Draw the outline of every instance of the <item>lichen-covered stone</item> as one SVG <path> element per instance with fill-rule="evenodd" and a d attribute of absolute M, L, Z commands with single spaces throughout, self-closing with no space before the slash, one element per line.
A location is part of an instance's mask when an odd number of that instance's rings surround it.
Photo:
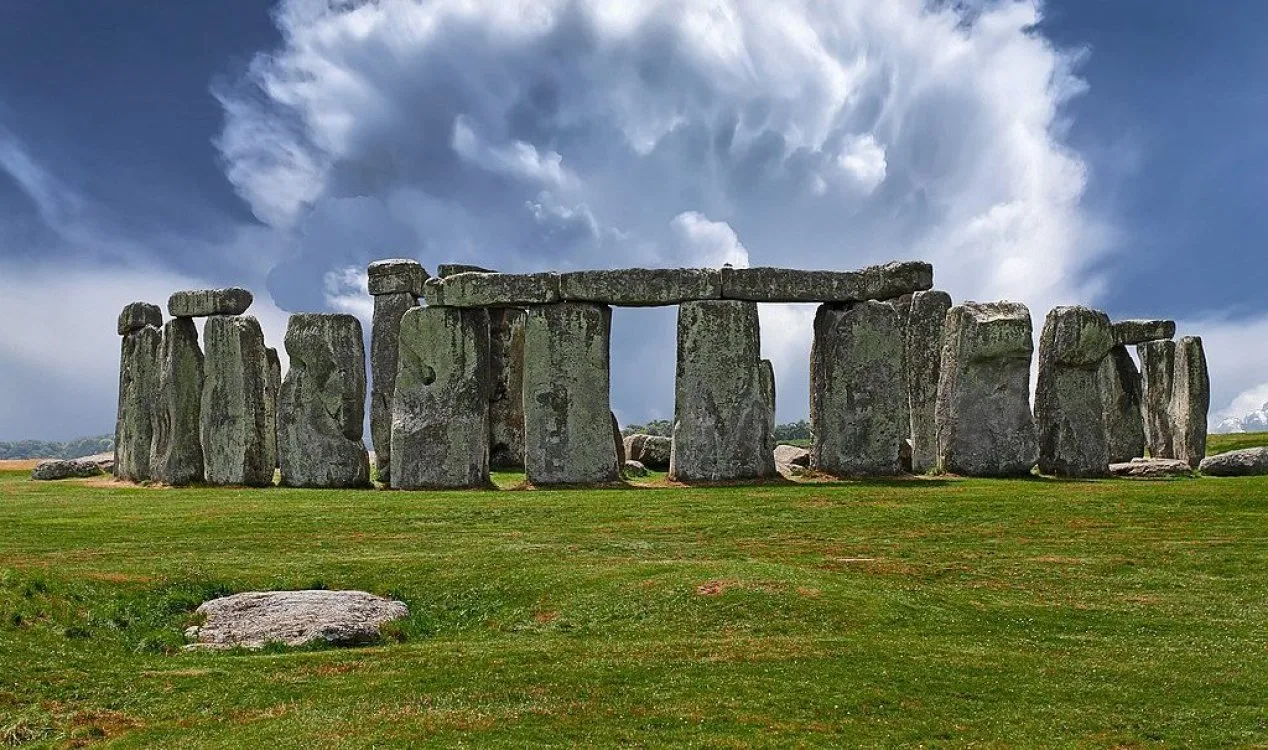
<path fill-rule="evenodd" d="M 409 310 L 401 321 L 399 362 L 392 411 L 392 487 L 402 489 L 488 487 L 489 483 L 488 411 L 489 407 L 489 328 L 487 311 L 444 307 L 426 307 Z"/>
<path fill-rule="evenodd" d="M 722 271 L 718 269 L 656 269 L 631 268 L 615 270 L 592 270 L 560 274 L 560 299 L 564 301 L 583 301 L 622 306 L 644 306 L 671 305 L 693 300 L 720 299 L 722 288 Z"/>
<path fill-rule="evenodd" d="M 653 469 L 664 471 L 668 470 L 672 451 L 672 438 L 638 433 L 624 438 L 624 451 L 628 460 L 635 460 Z"/>
<path fill-rule="evenodd" d="M 723 268 L 722 295 L 724 299 L 763 302 L 803 302 L 846 303 L 867 300 L 884 300 L 932 288 L 933 266 L 923 262 L 895 262 L 854 271 L 823 271 L 762 267 L 741 269 Z"/>
<path fill-rule="evenodd" d="M 1160 459 L 1136 457 L 1126 462 L 1116 462 L 1111 464 L 1109 468 L 1110 475 L 1116 477 L 1133 478 L 1184 477 L 1193 475 L 1193 469 L 1186 462 L 1174 459 Z"/>
<path fill-rule="evenodd" d="M 143 302 L 128 303 L 122 310 L 117 321 L 117 332 L 121 337 L 149 326 L 160 329 L 163 324 L 161 309 L 156 305 Z"/>
<path fill-rule="evenodd" d="M 884 303 L 871 301 L 845 305 L 823 305 L 817 310 L 811 354 L 810 391 L 810 422 L 812 434 L 811 467 L 835 476 L 886 476 L 900 474 L 899 449 L 907 431 L 901 421 L 901 402 L 906 398 L 902 367 L 904 352 L 903 326 L 894 308 Z"/>
<path fill-rule="evenodd" d="M 200 437 L 201 396 L 203 385 L 203 355 L 199 345 L 198 332 L 192 319 L 183 317 L 170 320 L 163 327 L 159 374 L 159 397 L 155 405 L 150 477 L 153 481 L 175 486 L 198 482 L 203 479 L 203 456 Z"/>
<path fill-rule="evenodd" d="M 1125 346 L 1139 344 L 1150 341 L 1173 339 L 1177 327 L 1174 321 L 1166 320 L 1127 320 L 1113 323 L 1113 334 L 1116 345 Z"/>
<path fill-rule="evenodd" d="M 1145 444 L 1145 432 L 1141 398 L 1141 375 L 1126 346 L 1116 345 L 1102 363 L 1097 375 L 1110 462 L 1114 464 L 1129 462 L 1135 458 L 1144 456 Z"/>
<path fill-rule="evenodd" d="M 52 481 L 71 478 L 84 478 L 102 475 L 103 471 L 94 460 L 82 459 L 52 459 L 41 461 L 31 470 L 31 479 L 39 481 Z"/>
<path fill-rule="evenodd" d="M 1199 337 L 1182 337 L 1177 343 L 1171 409 L 1175 458 L 1186 461 L 1191 467 L 1197 468 L 1206 454 L 1209 406 L 1210 402 L 1210 379 L 1202 341 Z"/>
<path fill-rule="evenodd" d="M 512 308 L 495 308 L 488 311 L 490 349 L 489 366 L 490 376 L 489 434 L 490 466 L 499 469 L 522 469 L 524 465 L 524 424 L 523 383 L 525 311 Z"/>
<path fill-rule="evenodd" d="M 379 482 L 390 483 L 390 475 L 393 396 L 397 374 L 400 328 L 403 315 L 419 305 L 416 296 L 410 292 L 400 292 L 375 295 L 371 337 L 371 377 L 370 430 Z"/>
<path fill-rule="evenodd" d="M 162 335 L 158 327 L 147 325 L 127 332 L 122 339 L 113 472 L 117 478 L 130 481 L 143 481 L 150 478 L 153 437 L 154 410 L 160 399 L 159 377 Z"/>
<path fill-rule="evenodd" d="M 1172 403 L 1176 356 L 1176 343 L 1169 340 L 1156 340 L 1143 343 L 1137 346 L 1142 383 L 1142 395 L 1145 430 L 1150 456 L 1154 458 L 1177 458 L 1171 407 Z"/>
<path fill-rule="evenodd" d="M 293 314 L 289 321 L 284 343 L 291 364 L 281 386 L 278 402 L 278 448 L 282 484 L 286 486 L 324 488 L 364 487 L 369 485 L 368 453 L 362 439 L 366 392 L 365 352 L 360 322 L 354 316 L 342 314 Z"/>
<path fill-rule="evenodd" d="M 253 295 L 248 289 L 234 287 L 221 289 L 179 291 L 170 296 L 168 302 L 168 313 L 174 317 L 205 317 L 215 315 L 241 315 L 249 308 L 253 301 Z"/>
<path fill-rule="evenodd" d="M 1200 462 L 1200 470 L 1204 475 L 1213 476 L 1249 476 L 1268 475 L 1268 447 L 1255 447 L 1251 448 L 1232 451 L 1207 457 Z"/>
<path fill-rule="evenodd" d="M 529 307 L 525 328 L 523 394 L 525 422 L 525 468 L 528 481 L 534 485 L 607 483 L 619 480 L 619 466 L 611 435 L 609 392 L 610 379 L 609 360 L 611 308 L 587 303 L 559 303 Z"/>
<path fill-rule="evenodd" d="M 268 384 L 270 373 L 263 333 L 257 320 L 250 316 L 212 316 L 207 319 L 204 329 L 204 381 L 200 413 L 201 426 L 200 435 L 204 461 L 204 480 L 214 485 L 268 486 L 272 484 L 277 461 L 275 440 L 268 435 L 275 422 L 269 415 Z"/>
<path fill-rule="evenodd" d="M 905 433 L 909 435 L 911 419 L 910 408 L 910 378 L 905 345 L 908 335 L 913 294 L 906 294 L 899 297 L 882 301 L 894 310 L 897 315 L 901 330 L 904 346 L 903 358 L 901 370 L 904 387 L 904 395 L 900 407 L 900 423 Z"/>
<path fill-rule="evenodd" d="M 1113 345 L 1113 334 L 1109 318 L 1105 313 L 1080 306 L 1059 306 L 1048 313 L 1040 340 L 1038 381 L 1035 398 L 1035 416 L 1039 442 L 1039 468 L 1042 473 L 1056 476 L 1082 478 L 1108 476 L 1110 460 L 1101 398 L 1096 374 Z"/>
<path fill-rule="evenodd" d="M 403 602 L 391 600 L 360 591 L 333 591 L 319 590 L 244 592 L 204 602 L 195 611 L 201 623 L 185 630 L 185 637 L 196 642 L 187 648 L 215 649 L 261 648 L 271 643 L 299 646 L 314 642 L 343 646 L 371 643 L 379 639 L 383 624 L 408 616 L 408 608 Z"/>
<path fill-rule="evenodd" d="M 274 458 L 274 469 L 278 467 L 277 436 L 277 409 L 282 379 L 281 362 L 276 348 L 268 347 L 266 351 L 268 374 L 265 397 L 266 407 L 266 415 L 268 423 L 266 430 L 266 439 L 269 443 L 267 450 Z"/>
<path fill-rule="evenodd" d="M 618 466 L 623 468 L 627 460 L 627 457 L 624 448 L 624 444 L 619 422 L 614 412 L 611 412 L 611 421 L 614 445 L 617 457 Z"/>
<path fill-rule="evenodd" d="M 428 305 L 462 307 L 525 307 L 531 305 L 547 304 L 559 302 L 559 274 L 551 272 L 528 274 L 514 274 L 466 272 L 446 277 L 430 278 L 425 285 L 424 294 Z"/>
<path fill-rule="evenodd" d="M 644 477 L 649 476 L 650 472 L 648 468 L 640 462 L 633 460 L 628 460 L 624 462 L 623 475 L 630 477 Z"/>
<path fill-rule="evenodd" d="M 1008 477 L 1028 475 L 1037 462 L 1038 452 L 1036 429 L 1030 406 L 1030 365 L 1033 353 L 1032 322 L 1028 309 L 1023 304 L 1007 302 L 987 303 L 970 302 L 950 308 L 946 318 L 935 419 L 939 470 L 967 476 Z"/>
<path fill-rule="evenodd" d="M 437 272 L 437 277 L 444 278 L 461 273 L 475 272 L 478 273 L 496 273 L 496 269 L 491 269 L 469 264 L 448 263 L 439 265 Z"/>
<path fill-rule="evenodd" d="M 905 334 L 905 353 L 906 381 L 913 473 L 924 474 L 937 467 L 937 453 L 935 415 L 941 360 L 943 333 L 946 314 L 953 304 L 950 295 L 942 291 L 921 291 L 913 294 Z"/>
<path fill-rule="evenodd" d="M 761 386 L 766 408 L 766 424 L 764 433 L 766 438 L 766 453 L 773 453 L 775 446 L 776 410 L 776 385 L 773 364 L 770 360 L 764 359 L 759 362 L 759 373 L 761 380 Z"/>
<path fill-rule="evenodd" d="M 367 268 L 368 290 L 371 296 L 405 294 L 417 298 L 423 295 L 424 287 L 428 274 L 424 267 L 413 259 L 387 259 L 371 262 Z"/>

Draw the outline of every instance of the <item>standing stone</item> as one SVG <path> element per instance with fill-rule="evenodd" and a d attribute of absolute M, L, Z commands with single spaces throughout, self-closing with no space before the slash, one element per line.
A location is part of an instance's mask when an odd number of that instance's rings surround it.
<path fill-rule="evenodd" d="M 120 371 L 113 471 L 117 478 L 130 481 L 143 481 L 150 478 L 154 412 L 159 396 L 160 353 L 162 345 L 161 312 L 157 306 L 135 303 L 127 306 L 120 317 L 119 330 L 122 336 Z"/>
<path fill-rule="evenodd" d="M 203 455 L 200 439 L 200 417 L 204 372 L 204 358 L 199 345 L 197 329 L 192 318 L 171 319 L 164 325 L 159 380 L 159 395 L 155 407 L 150 476 L 152 480 L 174 486 L 185 485 L 203 480 Z"/>
<path fill-rule="evenodd" d="M 370 485 L 367 450 L 362 440 L 366 390 L 365 355 L 361 324 L 354 316 L 342 314 L 293 314 L 289 320 L 285 340 L 290 366 L 280 390 L 278 408 L 278 449 L 283 486 L 329 488 L 364 487 Z"/>
<path fill-rule="evenodd" d="M 611 411 L 609 403 L 610 365 L 609 360 L 611 308 L 587 303 L 558 303 L 530 307 L 526 318 L 524 340 L 523 403 L 525 422 L 525 465 L 527 480 L 534 485 L 607 483 L 620 480 L 611 431 Z"/>
<path fill-rule="evenodd" d="M 488 439 L 489 339 L 488 315 L 484 310 L 437 307 L 419 307 L 406 312 L 400 326 L 400 352 L 392 410 L 391 444 L 393 457 L 391 487 L 403 489 L 489 487 Z"/>
<path fill-rule="evenodd" d="M 904 343 L 903 361 L 901 368 L 901 379 L 904 385 L 904 397 L 900 406 L 900 423 L 904 431 L 909 431 L 911 422 L 909 391 L 910 380 L 909 369 L 905 349 L 905 343 L 908 336 L 911 308 L 914 294 L 906 294 L 883 302 L 888 305 L 896 312 L 901 330 L 901 339 Z"/>
<path fill-rule="evenodd" d="M 1023 304 L 1007 302 L 985 303 L 970 302 L 950 308 L 946 318 L 935 419 L 939 470 L 968 476 L 1007 477 L 1028 475 L 1036 463 L 1038 451 L 1036 429 L 1030 406 L 1030 367 L 1033 351 L 1031 314 Z"/>
<path fill-rule="evenodd" d="M 1145 430 L 1142 412 L 1141 375 L 1125 345 L 1115 345 L 1102 363 L 1098 373 L 1098 384 L 1100 391 L 1103 417 L 1105 421 L 1107 445 L 1111 464 L 1126 463 L 1135 458 L 1143 457 L 1145 448 Z"/>
<path fill-rule="evenodd" d="M 266 393 L 265 397 L 267 424 L 266 439 L 269 444 L 268 451 L 274 460 L 274 469 L 278 468 L 277 435 L 277 408 L 282 379 L 280 359 L 276 349 L 271 347 L 266 349 L 266 354 L 268 369 L 268 378 L 266 382 Z"/>
<path fill-rule="evenodd" d="M 1110 459 L 1100 392 L 1097 382 L 1097 372 L 1113 345 L 1113 334 L 1109 318 L 1105 313 L 1080 306 L 1061 306 L 1048 312 L 1040 341 L 1038 382 L 1035 400 L 1035 414 L 1039 443 L 1039 466 L 1041 473 L 1066 477 L 1108 477 Z"/>
<path fill-rule="evenodd" d="M 1176 458 L 1171 408 L 1176 357 L 1176 342 L 1168 340 L 1158 340 L 1139 344 L 1137 350 L 1141 366 L 1143 409 L 1146 437 L 1151 458 Z"/>
<path fill-rule="evenodd" d="M 263 333 L 257 320 L 251 316 L 212 316 L 207 319 L 204 329 L 204 379 L 200 415 L 200 434 L 204 460 L 204 478 L 209 484 L 222 485 L 268 486 L 272 484 L 276 462 L 276 440 L 268 437 L 274 421 L 269 415 L 268 385 L 270 373 Z"/>
<path fill-rule="evenodd" d="M 390 468 L 393 398 L 398 369 L 399 336 L 402 318 L 410 310 L 418 306 L 417 297 L 408 292 L 375 295 L 371 340 L 371 364 L 372 384 L 370 410 L 370 427 L 379 482 L 390 483 Z"/>
<path fill-rule="evenodd" d="M 719 300 L 682 303 L 679 307 L 674 429 L 669 478 L 684 482 L 729 480 L 775 476 L 771 420 L 774 380 L 760 358 L 760 330 L 757 307 L 753 302 Z"/>
<path fill-rule="evenodd" d="M 766 407 L 766 452 L 773 455 L 776 444 L 775 438 L 776 418 L 776 385 L 772 360 L 762 359 L 760 363 L 760 371 L 762 390 Z"/>
<path fill-rule="evenodd" d="M 900 474 L 900 442 L 907 432 L 901 420 L 901 405 L 906 397 L 902 370 L 904 342 L 903 327 L 893 307 L 885 303 L 870 301 L 847 305 L 823 305 L 817 310 L 811 354 L 810 391 L 811 467 L 836 476 L 886 476 Z"/>
<path fill-rule="evenodd" d="M 913 296 L 906 330 L 905 357 L 907 380 L 907 398 L 909 405 L 912 473 L 925 474 L 937 466 L 937 452 L 935 416 L 945 317 L 952 304 L 951 295 L 941 291 L 916 292 Z"/>
<path fill-rule="evenodd" d="M 614 441 L 614 448 L 616 452 L 618 467 L 624 467 L 627 461 L 627 457 L 624 448 L 624 443 L 618 420 L 614 412 L 611 412 L 611 422 Z"/>
<path fill-rule="evenodd" d="M 524 467 L 524 411 L 523 400 L 525 311 L 513 308 L 489 309 L 490 369 L 489 441 L 491 467 L 502 469 L 519 469 Z"/>
<path fill-rule="evenodd" d="M 1210 384 L 1208 368 L 1202 341 L 1199 337 L 1183 337 L 1177 342 L 1174 372 L 1173 395 L 1171 408 L 1175 457 L 1186 462 L 1193 468 L 1198 468 L 1206 453 L 1208 416 L 1210 401 Z"/>

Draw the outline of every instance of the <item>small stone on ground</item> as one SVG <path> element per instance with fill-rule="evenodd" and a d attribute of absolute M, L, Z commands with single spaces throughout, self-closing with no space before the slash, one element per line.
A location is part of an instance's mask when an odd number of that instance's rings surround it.
<path fill-rule="evenodd" d="M 54 459 L 42 461 L 37 464 L 30 474 L 32 479 L 41 481 L 88 477 L 101 475 L 103 471 L 96 461 L 88 459 Z"/>
<path fill-rule="evenodd" d="M 1203 474 L 1211 476 L 1252 476 L 1268 474 L 1268 447 L 1256 447 L 1233 451 L 1206 457 L 1200 462 L 1200 470 Z"/>
<path fill-rule="evenodd" d="M 1190 466 L 1184 461 L 1175 459 L 1157 458 L 1134 458 L 1130 461 L 1111 464 L 1109 468 L 1111 475 L 1115 477 L 1143 478 L 1162 477 L 1193 476 L 1193 472 Z"/>
<path fill-rule="evenodd" d="M 359 591 L 300 590 L 295 591 L 245 592 L 208 601 L 199 606 L 194 613 L 205 617 L 203 624 L 185 630 L 186 637 L 195 642 L 186 647 L 192 649 L 261 648 L 270 643 L 298 646 L 323 640 L 332 645 L 346 646 L 373 642 L 379 638 L 383 624 L 408 616 L 406 604 Z"/>

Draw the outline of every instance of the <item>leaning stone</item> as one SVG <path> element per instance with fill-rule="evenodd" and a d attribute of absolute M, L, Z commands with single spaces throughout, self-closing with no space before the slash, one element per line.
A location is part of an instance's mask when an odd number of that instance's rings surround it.
<path fill-rule="evenodd" d="M 427 303 L 432 306 L 475 307 L 521 307 L 559 302 L 559 275 L 552 272 L 529 274 L 510 274 L 467 272 L 443 278 L 432 278 L 427 281 L 424 291 Z"/>
<path fill-rule="evenodd" d="M 912 473 L 923 474 L 937 467 L 936 427 L 935 416 L 945 320 L 952 303 L 950 295 L 941 291 L 922 291 L 913 294 L 906 330 L 905 346 L 906 384 L 910 429 Z"/>
<path fill-rule="evenodd" d="M 1105 313 L 1080 306 L 1060 306 L 1048 312 L 1040 341 L 1038 382 L 1035 397 L 1035 415 L 1039 444 L 1039 468 L 1042 473 L 1056 476 L 1082 478 L 1108 476 L 1110 459 L 1097 372 L 1113 345 L 1113 334 L 1109 318 Z"/>
<path fill-rule="evenodd" d="M 1187 461 L 1191 467 L 1197 468 L 1206 454 L 1209 409 L 1210 403 L 1210 379 L 1202 341 L 1199 337 L 1183 337 L 1177 343 L 1171 409 L 1175 458 Z"/>
<path fill-rule="evenodd" d="M 277 435 L 277 409 L 282 379 L 280 359 L 276 349 L 271 347 L 266 349 L 266 355 L 268 367 L 268 378 L 266 382 L 266 415 L 268 422 L 266 434 L 266 440 L 269 444 L 267 452 L 274 457 L 274 469 L 278 468 Z"/>
<path fill-rule="evenodd" d="M 490 466 L 501 469 L 522 469 L 524 465 L 524 426 L 523 379 L 525 311 L 513 308 L 489 309 L 490 373 L 489 434 Z"/>
<path fill-rule="evenodd" d="M 611 432 L 611 411 L 609 403 L 610 367 L 609 359 L 611 308 L 584 303 L 559 303 L 530 307 L 526 321 L 524 351 L 525 470 L 528 481 L 534 485 L 607 483 L 619 480 L 619 467 Z"/>
<path fill-rule="evenodd" d="M 671 305 L 694 300 L 721 299 L 722 271 L 717 269 L 653 269 L 631 268 L 616 270 L 598 270 L 564 273 L 559 276 L 560 299 L 564 301 L 585 301 L 621 306 L 646 306 Z"/>
<path fill-rule="evenodd" d="M 134 302 L 126 305 L 120 313 L 117 323 L 117 332 L 121 336 L 138 331 L 148 326 L 160 329 L 163 324 L 161 309 L 157 305 L 141 302 Z"/>
<path fill-rule="evenodd" d="M 486 311 L 443 307 L 426 307 L 409 310 L 401 321 L 399 362 L 392 411 L 392 462 L 391 486 L 400 489 L 489 487 L 488 409 L 489 405 L 489 325 Z"/>
<path fill-rule="evenodd" d="M 302 590 L 295 591 L 245 592 L 204 602 L 195 611 L 195 615 L 202 618 L 202 624 L 187 628 L 185 637 L 196 642 L 186 648 L 219 649 L 243 648 L 258 649 L 272 642 L 295 647 L 318 641 L 337 646 L 372 643 L 380 638 L 383 624 L 408 616 L 408 608 L 404 603 L 357 591 Z"/>
<path fill-rule="evenodd" d="M 1038 452 L 1036 429 L 1030 406 L 1030 365 L 1033 352 L 1032 325 L 1029 311 L 1023 304 L 1006 302 L 987 303 L 970 302 L 950 308 L 947 317 L 935 416 L 939 470 L 967 476 L 1004 477 L 1027 476 L 1036 464 Z"/>
<path fill-rule="evenodd" d="M 1116 477 L 1135 478 L 1180 477 L 1193 475 L 1193 469 L 1186 462 L 1174 459 L 1164 459 L 1142 458 L 1137 457 L 1127 462 L 1116 462 L 1111 464 L 1109 468 L 1110 475 Z"/>
<path fill-rule="evenodd" d="M 719 300 L 688 302 L 679 306 L 677 332 L 677 372 L 675 384 L 675 416 L 669 472 L 672 479 L 685 482 L 729 480 L 775 476 L 770 427 L 769 385 L 760 354 L 760 328 L 756 303 Z"/>
<path fill-rule="evenodd" d="M 354 316 L 343 314 L 292 314 L 289 320 L 285 340 L 290 366 L 281 387 L 278 402 L 278 448 L 282 485 L 295 487 L 340 488 L 370 486 L 367 450 L 362 440 L 366 390 L 365 355 L 361 324 Z"/>
<path fill-rule="evenodd" d="M 1206 457 L 1201 461 L 1199 467 L 1202 474 L 1210 476 L 1249 476 L 1268 475 L 1268 447 L 1254 447 L 1224 453 Z"/>
<path fill-rule="evenodd" d="M 1156 340 L 1168 340 L 1174 337 L 1176 329 L 1176 322 L 1168 320 L 1128 320 L 1113 323 L 1113 334 L 1116 345 L 1128 346 Z"/>
<path fill-rule="evenodd" d="M 155 406 L 150 478 L 157 482 L 177 486 L 198 482 L 203 479 L 204 462 L 200 436 L 202 394 L 204 377 L 204 357 L 199 345 L 197 328 L 190 317 L 177 317 L 167 322 L 163 329 L 159 374 L 159 395 Z"/>
<path fill-rule="evenodd" d="M 390 484 L 390 470 L 393 397 L 397 375 L 400 328 L 403 315 L 419 305 L 416 297 L 411 291 L 375 295 L 371 339 L 371 372 L 370 429 L 378 477 L 381 482 Z"/>
<path fill-rule="evenodd" d="M 801 447 L 783 444 L 776 446 L 773 452 L 774 457 L 777 464 L 787 464 L 805 467 L 809 467 L 810 463 L 810 451 Z"/>
<path fill-rule="evenodd" d="M 425 283 L 428 277 L 427 271 L 417 261 L 410 259 L 390 259 L 375 261 L 369 264 L 367 269 L 369 293 L 373 296 L 396 294 L 406 294 L 416 298 L 422 296 Z"/>
<path fill-rule="evenodd" d="M 618 420 L 614 412 L 611 412 L 611 420 L 614 443 L 614 448 L 616 452 L 618 466 L 624 466 L 627 460 L 627 457 L 624 448 L 624 444 Z"/>
<path fill-rule="evenodd" d="M 84 459 L 53 459 L 39 462 L 32 470 L 30 479 L 42 481 L 60 480 L 70 478 L 82 478 L 102 475 L 103 471 L 95 461 Z"/>
<path fill-rule="evenodd" d="M 1145 445 L 1145 430 L 1142 412 L 1141 375 L 1125 345 L 1115 345 L 1102 363 L 1097 375 L 1110 462 L 1123 463 L 1144 455 Z"/>
<path fill-rule="evenodd" d="M 645 465 L 640 462 L 632 460 L 628 460 L 624 462 L 623 475 L 630 477 L 645 477 L 650 475 L 650 471 Z"/>
<path fill-rule="evenodd" d="M 1176 343 L 1169 340 L 1157 340 L 1143 343 L 1137 346 L 1142 383 L 1142 396 L 1145 431 L 1150 456 L 1154 458 L 1176 458 L 1174 430 L 1172 419 L 1172 403 L 1176 357 Z"/>
<path fill-rule="evenodd" d="M 922 262 L 896 262 L 855 271 L 820 271 L 763 267 L 742 269 L 723 268 L 723 299 L 765 302 L 803 302 L 846 303 L 867 300 L 884 300 L 931 288 L 933 272 L 930 264 Z"/>
<path fill-rule="evenodd" d="M 150 478 L 155 405 L 159 402 L 160 360 L 162 345 L 162 335 L 158 327 L 148 325 L 125 334 L 122 340 L 114 460 L 114 473 L 117 478 L 129 481 L 143 481 Z"/>
<path fill-rule="evenodd" d="M 249 290 L 235 287 L 222 289 L 181 291 L 173 294 L 168 301 L 168 313 L 174 317 L 205 317 L 215 315 L 241 315 L 249 308 L 253 301 L 253 295 Z"/>
<path fill-rule="evenodd" d="M 624 450 L 628 459 L 638 461 L 653 469 L 662 470 L 668 470 L 672 451 L 672 439 L 668 437 L 648 435 L 640 433 L 624 438 Z"/>
<path fill-rule="evenodd" d="M 870 301 L 843 306 L 823 305 L 817 310 L 811 354 L 810 391 L 811 467 L 835 476 L 887 476 L 900 474 L 899 449 L 906 430 L 899 417 L 906 390 L 902 375 L 903 349 L 903 328 L 894 309 L 885 303 Z"/>
<path fill-rule="evenodd" d="M 207 319 L 204 329 L 204 381 L 200 413 L 201 426 L 200 435 L 204 459 L 204 480 L 214 485 L 268 486 L 272 484 L 277 460 L 275 453 L 276 441 L 268 438 L 274 420 L 269 417 L 268 388 L 270 373 L 263 333 L 257 320 L 250 316 L 212 316 Z"/>

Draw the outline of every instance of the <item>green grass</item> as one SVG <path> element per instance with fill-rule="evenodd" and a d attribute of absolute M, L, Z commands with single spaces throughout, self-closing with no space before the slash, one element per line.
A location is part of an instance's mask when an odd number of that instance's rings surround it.
<path fill-rule="evenodd" d="M 1241 433 L 1212 435 L 1208 436 L 1207 455 L 1212 455 L 1229 451 L 1255 447 L 1268 446 L 1268 432 L 1260 432 L 1256 433 Z"/>
<path fill-rule="evenodd" d="M 1268 744 L 1268 478 L 1081 482 L 921 480 L 718 488 L 446 493 L 210 489 L 156 490 L 76 482 L 39 483 L 0 473 L 0 744 L 200 747 L 487 746 L 696 746 L 1245 746 Z M 198 602 L 229 591 L 311 587 L 362 588 L 406 600 L 412 612 L 383 644 L 362 648 L 213 654 L 181 652 L 181 632 Z"/>

